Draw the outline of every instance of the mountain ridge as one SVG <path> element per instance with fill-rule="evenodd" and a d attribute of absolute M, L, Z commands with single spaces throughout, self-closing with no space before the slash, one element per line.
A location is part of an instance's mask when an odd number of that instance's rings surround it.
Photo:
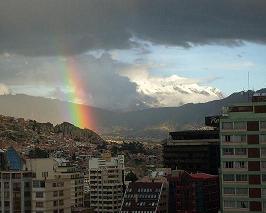
<path fill-rule="evenodd" d="M 220 114 L 222 107 L 235 103 L 242 102 L 247 102 L 254 93 L 252 90 L 244 92 L 236 92 L 225 98 L 204 103 L 198 103 L 196 104 L 190 103 L 177 107 L 169 107 L 153 108 L 124 112 L 120 112 L 102 109 L 100 108 L 87 106 L 91 114 L 91 118 L 95 120 L 96 129 L 95 130 L 101 134 L 114 135 L 119 135 L 139 137 L 149 137 L 162 138 L 166 136 L 168 131 L 199 128 L 204 126 L 204 117 L 210 115 L 215 115 Z M 24 95 L 5 95 L 0 97 L 0 114 L 17 117 L 23 117 L 29 119 L 37 120 L 41 122 L 49 122 L 56 124 L 64 122 L 72 122 L 69 120 L 65 120 L 62 111 L 67 105 L 74 105 L 76 104 L 53 99 L 49 99 Z M 255 92 L 266 92 L 266 89 L 262 89 Z"/>

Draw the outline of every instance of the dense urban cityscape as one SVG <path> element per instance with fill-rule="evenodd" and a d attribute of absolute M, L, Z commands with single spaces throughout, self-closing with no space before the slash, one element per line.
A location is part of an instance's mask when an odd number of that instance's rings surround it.
<path fill-rule="evenodd" d="M 0 0 L 0 213 L 259 213 L 266 212 L 266 0 Z"/>
<path fill-rule="evenodd" d="M 1 179 L 1 212 L 33 212 L 37 213 L 90 212 L 96 212 L 149 213 L 153 212 L 164 213 L 174 213 L 197 212 L 201 213 L 230 212 L 264 212 L 266 207 L 266 169 L 266 93 L 256 93 L 245 103 L 233 104 L 222 109 L 220 115 L 211 115 L 205 118 L 205 128 L 194 130 L 187 130 L 169 133 L 169 137 L 160 144 L 145 144 L 134 141 L 104 141 L 101 137 L 89 130 L 83 130 L 66 123 L 55 126 L 25 119 L 1 116 L 1 151 L 0 155 Z M 20 130 L 20 126 L 23 130 L 20 135 L 14 130 Z M 34 132 L 34 138 L 29 132 Z"/>

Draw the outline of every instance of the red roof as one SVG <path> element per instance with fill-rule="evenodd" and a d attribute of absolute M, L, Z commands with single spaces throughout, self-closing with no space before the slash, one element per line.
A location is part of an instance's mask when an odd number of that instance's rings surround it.
<path fill-rule="evenodd" d="M 216 175 L 212 175 L 204 173 L 197 173 L 193 174 L 190 174 L 190 176 L 194 179 L 199 179 L 203 180 L 212 179 L 216 179 L 219 177 Z"/>

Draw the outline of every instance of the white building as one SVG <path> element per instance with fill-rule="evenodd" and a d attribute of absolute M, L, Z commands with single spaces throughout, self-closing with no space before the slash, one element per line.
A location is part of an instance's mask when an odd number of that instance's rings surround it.
<path fill-rule="evenodd" d="M 109 154 L 105 154 L 100 158 L 93 158 L 89 160 L 89 172 L 88 179 L 89 177 L 90 199 L 90 207 L 94 209 L 95 212 L 100 213 L 105 212 L 109 212 L 118 213 L 120 209 L 122 203 L 124 182 L 124 156 L 120 155 L 117 157 L 113 157 Z"/>
<path fill-rule="evenodd" d="M 82 207 L 84 201 L 83 192 L 84 188 L 83 183 L 83 176 L 80 172 L 76 171 L 74 166 L 67 161 L 61 159 L 51 158 L 46 158 L 42 159 L 26 159 L 26 169 L 32 171 L 35 176 L 33 179 L 32 198 L 32 212 L 35 213 L 41 212 L 46 213 L 70 213 L 72 208 L 77 207 Z"/>

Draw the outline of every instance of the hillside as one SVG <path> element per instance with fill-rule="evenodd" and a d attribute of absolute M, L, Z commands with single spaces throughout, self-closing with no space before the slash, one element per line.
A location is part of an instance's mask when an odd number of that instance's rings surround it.
<path fill-rule="evenodd" d="M 33 145 L 34 144 L 42 144 L 42 145 L 50 143 L 54 144 L 54 146 L 58 146 L 58 144 L 65 144 L 66 147 L 71 143 L 79 142 L 86 144 L 95 144 L 100 145 L 106 142 L 94 132 L 90 130 L 86 129 L 81 129 L 69 123 L 63 123 L 55 126 L 50 123 L 41 123 L 34 120 L 26 120 L 22 118 L 16 118 L 5 116 L 0 115 L 0 142 L 3 142 L 2 145 L 8 145 L 25 146 L 25 144 Z"/>
<path fill-rule="evenodd" d="M 124 112 L 117 112 L 86 106 L 89 110 L 95 121 L 96 130 L 101 134 L 107 134 L 131 136 L 150 137 L 162 138 L 166 136 L 167 132 L 177 130 L 188 128 L 190 129 L 203 127 L 204 117 L 208 115 L 215 115 L 220 113 L 223 106 L 227 106 L 233 103 L 244 102 L 248 101 L 249 97 L 255 92 L 250 91 L 248 92 L 243 92 L 235 93 L 223 99 L 213 101 L 205 103 L 193 104 L 188 104 L 178 107 L 154 108 L 136 111 Z M 37 120 L 41 122 L 49 122 L 56 124 L 70 121 L 65 119 L 63 110 L 69 103 L 51 99 L 21 95 L 5 95 L 0 97 L 0 114 L 11 116 L 27 118 Z M 257 92 L 266 92 L 265 88 Z"/>

